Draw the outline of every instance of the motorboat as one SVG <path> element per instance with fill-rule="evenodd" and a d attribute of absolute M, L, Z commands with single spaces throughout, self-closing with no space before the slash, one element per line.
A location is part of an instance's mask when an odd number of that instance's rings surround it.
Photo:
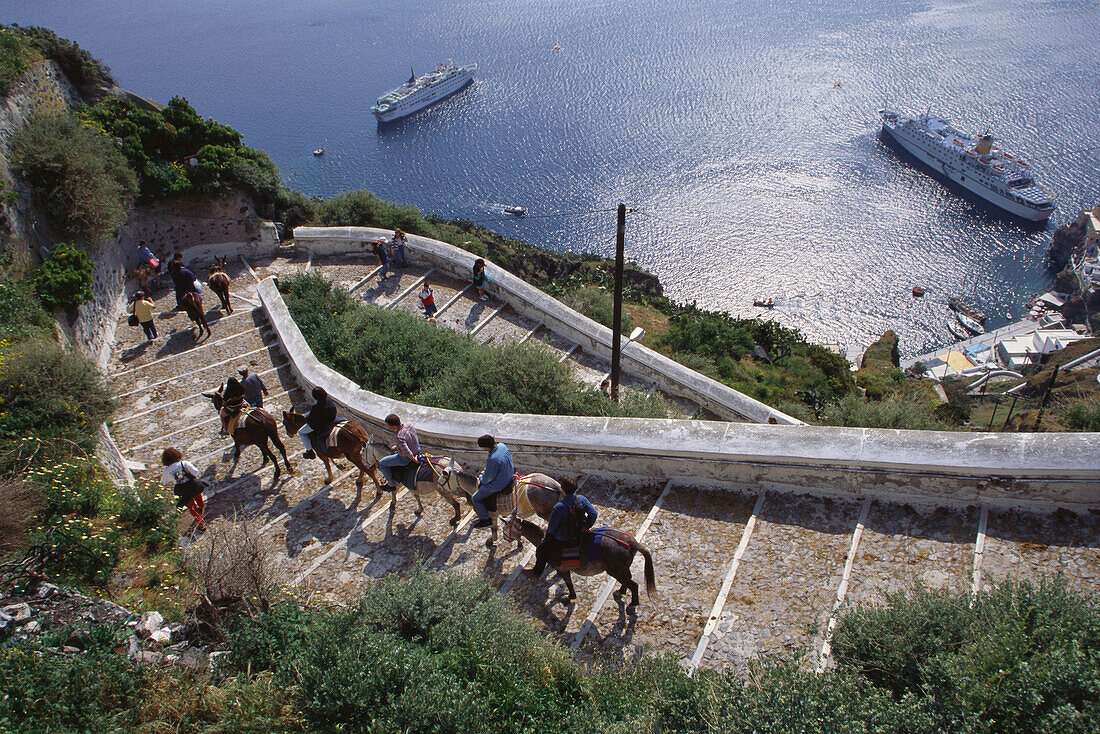
<path fill-rule="evenodd" d="M 316 157 L 319 157 L 325 154 L 325 149 L 323 148 L 318 148 L 313 151 L 313 155 Z"/>
<path fill-rule="evenodd" d="M 947 329 L 958 341 L 969 339 L 971 335 L 957 323 L 950 319 L 947 323 Z"/>
<path fill-rule="evenodd" d="M 968 331 L 976 335 L 979 334 L 984 333 L 985 329 L 978 321 L 960 312 L 956 312 L 955 315 L 959 323 Z"/>
<path fill-rule="evenodd" d="M 754 299 L 753 304 L 755 307 L 768 308 L 774 308 L 775 303 L 773 298 L 769 298 L 765 299 Z"/>
<path fill-rule="evenodd" d="M 504 213 L 513 215 L 517 217 L 525 216 L 526 212 L 526 208 L 519 206 L 506 206 L 502 209 Z"/>

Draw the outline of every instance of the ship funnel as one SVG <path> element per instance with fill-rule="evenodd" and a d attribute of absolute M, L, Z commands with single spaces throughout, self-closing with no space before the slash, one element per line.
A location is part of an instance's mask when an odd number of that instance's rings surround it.
<path fill-rule="evenodd" d="M 992 136 L 988 134 L 984 134 L 979 137 L 974 150 L 980 155 L 985 155 L 991 153 L 993 140 Z"/>
<path fill-rule="evenodd" d="M 407 82 L 407 84 L 411 86 L 411 85 L 415 84 L 416 80 L 416 76 L 414 71 L 412 67 L 410 67 L 410 70 L 411 74 L 410 78 Z"/>

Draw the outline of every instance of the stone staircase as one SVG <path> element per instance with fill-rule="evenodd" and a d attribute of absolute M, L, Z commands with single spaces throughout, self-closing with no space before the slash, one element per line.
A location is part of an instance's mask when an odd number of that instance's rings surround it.
<path fill-rule="evenodd" d="M 538 339 L 569 361 L 575 373 L 590 384 L 598 383 L 607 368 L 498 301 L 476 302 L 462 284 L 413 266 L 380 283 L 369 260 L 356 256 L 311 261 L 307 255 L 235 264 L 233 292 L 240 310 L 228 317 L 211 310 L 213 336 L 195 343 L 184 315 L 167 313 L 174 302 L 170 291 L 158 298 L 160 339 L 151 346 L 133 346 L 141 331 L 120 325 L 109 378 L 121 405 L 111 431 L 129 460 L 147 465 L 145 476 L 160 478 L 159 451 L 177 445 L 213 484 L 208 517 L 258 512 L 281 551 L 280 563 L 287 579 L 306 598 L 345 603 L 370 579 L 417 565 L 471 575 L 483 575 L 583 658 L 614 652 L 629 657 L 646 650 L 676 655 L 685 666 L 742 667 L 761 653 L 800 656 L 809 667 L 829 664 L 828 630 L 838 611 L 853 603 L 882 604 L 889 594 L 917 584 L 966 592 L 1008 575 L 1034 579 L 1061 572 L 1075 588 L 1100 591 L 1100 517 L 1060 511 L 1038 514 L 984 507 L 916 507 L 865 498 L 829 498 L 832 488 L 821 487 L 821 496 L 781 493 L 754 486 L 731 486 L 718 490 L 679 481 L 583 476 L 582 491 L 599 508 L 599 523 L 634 533 L 654 555 L 660 599 L 643 599 L 635 612 L 608 596 L 607 577 L 575 578 L 578 602 L 566 604 L 563 584 L 550 572 L 536 583 L 517 574 L 520 564 L 530 565 L 531 548 L 502 540 L 487 549 L 488 531 L 472 530 L 468 507 L 457 530 L 449 527 L 450 505 L 426 498 L 424 515 L 415 515 L 415 499 L 401 495 L 391 517 L 388 496 L 377 502 L 371 485 L 357 498 L 353 474 L 345 470 L 326 486 L 320 461 L 302 461 L 298 438 L 283 439 L 299 474 L 274 480 L 271 466 L 260 468 L 259 450 L 247 447 L 233 476 L 214 408 L 200 392 L 215 388 L 244 362 L 261 375 L 272 394 L 264 404 L 273 413 L 307 404 L 260 310 L 254 310 L 256 280 L 316 268 L 373 304 L 418 312 L 419 278 L 430 277 L 441 312 L 439 323 L 483 341 Z M 643 560 L 638 556 L 632 573 L 641 582 Z"/>

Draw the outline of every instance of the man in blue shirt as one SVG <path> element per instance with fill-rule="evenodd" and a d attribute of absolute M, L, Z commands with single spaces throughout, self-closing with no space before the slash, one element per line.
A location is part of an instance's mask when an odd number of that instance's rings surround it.
<path fill-rule="evenodd" d="M 506 445 L 496 442 L 493 436 L 487 434 L 480 437 L 477 442 L 479 447 L 487 449 L 489 453 L 485 468 L 480 477 L 478 489 L 470 499 L 479 518 L 472 528 L 487 528 L 491 526 L 491 520 L 484 502 L 491 496 L 511 488 L 515 477 L 515 470 L 510 452 Z"/>
<path fill-rule="evenodd" d="M 594 525 L 598 514 L 595 508 L 585 496 L 577 494 L 577 482 L 572 479 L 563 479 L 561 483 L 565 497 L 555 505 L 550 517 L 546 533 L 543 540 L 536 549 L 536 563 L 533 569 L 523 569 L 523 573 L 530 578 L 536 579 L 540 577 L 548 561 L 559 556 L 562 547 L 579 545 L 582 541 L 584 533 Z"/>

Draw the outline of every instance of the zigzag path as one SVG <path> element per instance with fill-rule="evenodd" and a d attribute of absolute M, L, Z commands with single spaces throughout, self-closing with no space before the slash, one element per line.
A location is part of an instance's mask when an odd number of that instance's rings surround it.
<path fill-rule="evenodd" d="M 1035 579 L 1061 572 L 1073 588 L 1100 591 L 1100 518 L 1061 511 L 1039 514 L 985 508 L 919 508 L 867 498 L 850 500 L 772 492 L 751 486 L 734 486 L 718 491 L 677 480 L 627 480 L 585 475 L 582 490 L 600 511 L 599 523 L 631 532 L 654 554 L 660 596 L 631 611 L 612 595 L 607 577 L 575 578 L 579 600 L 567 605 L 562 581 L 549 572 L 537 583 L 518 575 L 520 564 L 530 565 L 531 548 L 500 540 L 494 549 L 484 547 L 488 532 L 473 530 L 468 506 L 457 530 L 449 527 L 450 506 L 428 498 L 423 516 L 416 517 L 414 499 L 403 495 L 390 517 L 387 496 L 375 504 L 371 483 L 357 501 L 352 472 L 338 472 L 332 485 L 324 486 L 321 462 L 302 460 L 298 438 L 283 438 L 298 475 L 274 479 L 271 465 L 261 469 L 259 451 L 246 447 L 232 476 L 229 440 L 220 437 L 217 415 L 201 391 L 213 389 L 244 363 L 261 375 L 271 394 L 264 405 L 274 413 L 308 405 L 259 306 L 254 287 L 260 279 L 314 268 L 373 304 L 419 312 L 416 293 L 424 276 L 432 279 L 441 324 L 484 341 L 537 339 L 567 359 L 578 378 L 597 385 L 608 366 L 496 300 L 476 301 L 466 287 L 422 268 L 408 268 L 381 282 L 371 258 L 345 256 L 312 261 L 302 256 L 232 263 L 234 314 L 223 315 L 209 291 L 205 299 L 213 335 L 196 343 L 185 314 L 172 312 L 172 291 L 157 294 L 159 340 L 143 346 L 139 330 L 120 323 L 108 379 L 121 404 L 111 429 L 128 460 L 148 466 L 140 475 L 159 479 L 159 452 L 170 444 L 179 447 L 212 484 L 207 517 L 258 512 L 281 551 L 280 563 L 288 581 L 307 597 L 334 602 L 348 601 L 368 579 L 406 570 L 415 564 L 466 574 L 482 574 L 582 657 L 612 654 L 635 656 L 646 650 L 676 655 L 686 666 L 745 666 L 753 656 L 775 653 L 801 657 L 809 667 L 829 665 L 828 632 L 839 610 L 854 604 L 882 604 L 888 594 L 917 584 L 966 592 L 1008 576 Z M 675 406 L 686 415 L 698 413 L 698 407 L 679 400 Z M 643 578 L 640 555 L 632 568 L 636 580 Z"/>

